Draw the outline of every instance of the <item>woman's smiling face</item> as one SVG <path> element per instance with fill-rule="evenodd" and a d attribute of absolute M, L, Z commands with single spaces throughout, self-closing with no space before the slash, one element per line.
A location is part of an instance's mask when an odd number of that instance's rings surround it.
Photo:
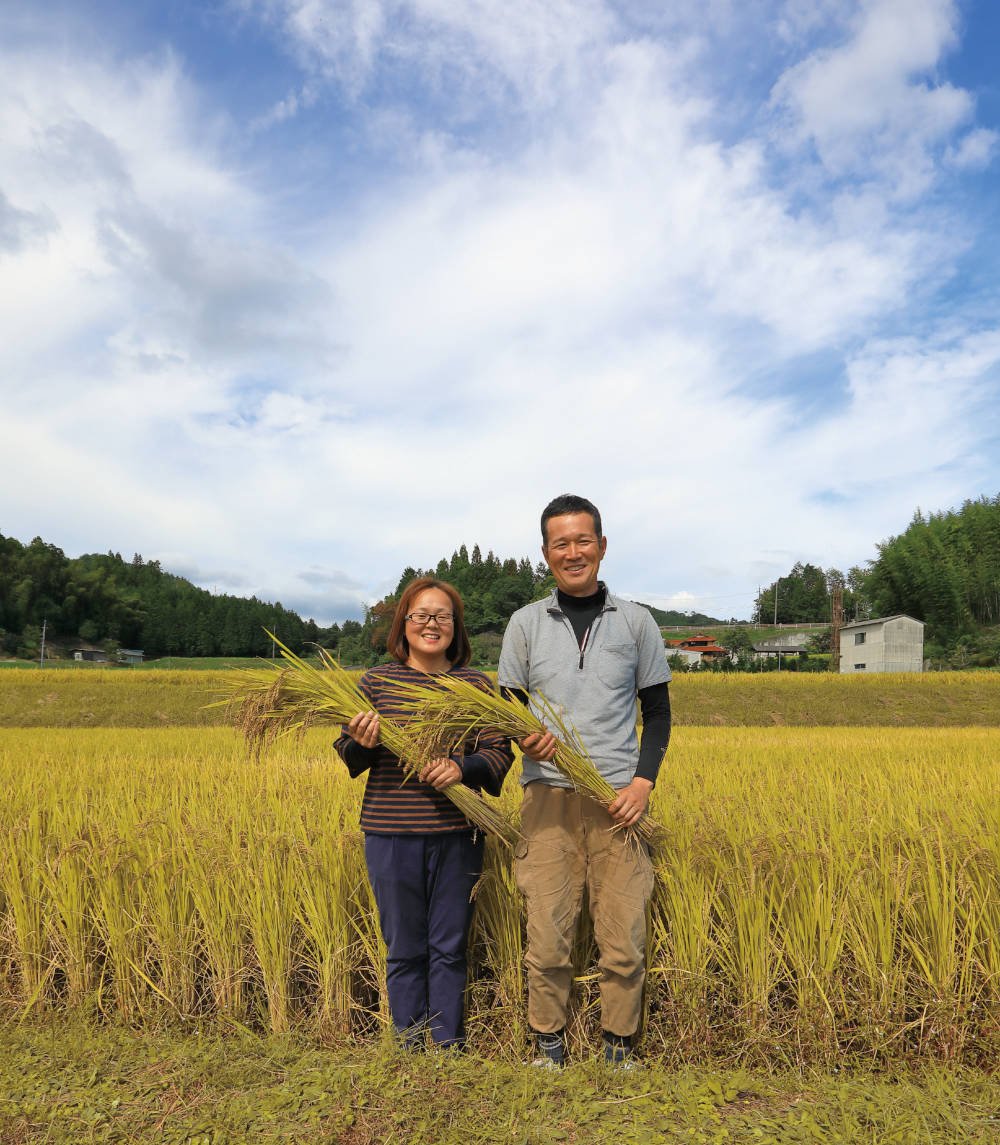
<path fill-rule="evenodd" d="M 437 588 L 428 588 L 418 594 L 411 602 L 409 616 L 420 613 L 439 617 L 446 614 L 451 620 L 432 620 L 422 625 L 407 619 L 405 631 L 409 652 L 408 663 L 419 670 L 427 672 L 446 671 L 450 665 L 447 655 L 447 650 L 452 642 L 454 634 L 454 618 L 452 601 L 446 593 Z"/>

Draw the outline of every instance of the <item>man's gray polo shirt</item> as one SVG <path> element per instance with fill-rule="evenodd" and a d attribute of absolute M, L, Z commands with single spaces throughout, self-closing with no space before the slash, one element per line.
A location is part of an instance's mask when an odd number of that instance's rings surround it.
<path fill-rule="evenodd" d="M 549 597 L 519 609 L 510 619 L 503 640 L 498 670 L 498 685 L 528 691 L 536 714 L 542 715 L 534 701 L 539 693 L 560 711 L 563 719 L 572 726 L 602 775 L 617 789 L 626 786 L 634 777 L 638 761 L 637 690 L 671 680 L 663 639 L 648 609 L 607 593 L 604 609 L 594 621 L 582 656 L 570 620 L 560 608 L 556 589 Z M 572 786 L 550 765 L 523 757 L 521 784 L 539 780 L 555 786 Z"/>

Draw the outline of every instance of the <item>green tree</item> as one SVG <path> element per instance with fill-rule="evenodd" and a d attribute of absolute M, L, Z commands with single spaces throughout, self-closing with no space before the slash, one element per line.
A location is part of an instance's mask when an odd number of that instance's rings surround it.
<path fill-rule="evenodd" d="M 26 625 L 22 631 L 16 654 L 21 659 L 36 659 L 40 653 L 41 639 L 41 627 L 34 625 Z"/>
<path fill-rule="evenodd" d="M 758 595 L 754 612 L 755 622 L 763 624 L 775 622 L 782 624 L 809 623 L 830 619 L 830 599 L 826 576 L 821 568 L 797 561 L 788 575 L 779 579 Z"/>
<path fill-rule="evenodd" d="M 86 620 L 79 626 L 79 635 L 82 640 L 88 643 L 92 643 L 98 639 L 99 633 L 96 623 L 91 620 Z"/>
<path fill-rule="evenodd" d="M 718 637 L 718 644 L 729 652 L 737 668 L 743 671 L 750 670 L 755 662 L 755 656 L 752 636 L 746 628 L 735 627 L 727 630 Z"/>

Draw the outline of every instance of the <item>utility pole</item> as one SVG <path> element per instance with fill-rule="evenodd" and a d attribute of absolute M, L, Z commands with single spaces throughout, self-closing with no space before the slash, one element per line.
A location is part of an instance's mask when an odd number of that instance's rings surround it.
<path fill-rule="evenodd" d="M 833 589 L 831 621 L 831 639 L 830 670 L 839 673 L 840 669 L 840 646 L 841 628 L 844 622 L 843 601 L 843 589 L 838 583 Z"/>
<path fill-rule="evenodd" d="M 47 620 L 43 617 L 43 624 L 41 638 L 40 663 L 40 668 L 44 667 L 45 641 Z"/>

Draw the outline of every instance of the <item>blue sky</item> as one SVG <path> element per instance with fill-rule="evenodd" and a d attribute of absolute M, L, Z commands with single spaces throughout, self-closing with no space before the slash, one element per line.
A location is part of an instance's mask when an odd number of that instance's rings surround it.
<path fill-rule="evenodd" d="M 876 542 L 905 528 L 913 514 L 1000 492 L 1000 334 L 997 184 L 1000 95 L 995 66 L 1000 14 L 987 0 L 545 0 L 251 0 L 40 3 L 0 11 L 0 451 L 13 475 L 0 492 L 0 532 L 26 541 L 38 534 L 69 552 L 137 551 L 210 588 L 277 599 L 323 622 L 353 616 L 392 587 L 405 565 L 431 566 L 463 542 L 504 555 L 538 555 L 537 516 L 552 495 L 577 491 L 601 506 L 610 543 L 603 573 L 615 591 L 641 600 L 725 616 L 749 616 L 755 592 L 799 560 L 846 569 L 874 556 Z"/>

